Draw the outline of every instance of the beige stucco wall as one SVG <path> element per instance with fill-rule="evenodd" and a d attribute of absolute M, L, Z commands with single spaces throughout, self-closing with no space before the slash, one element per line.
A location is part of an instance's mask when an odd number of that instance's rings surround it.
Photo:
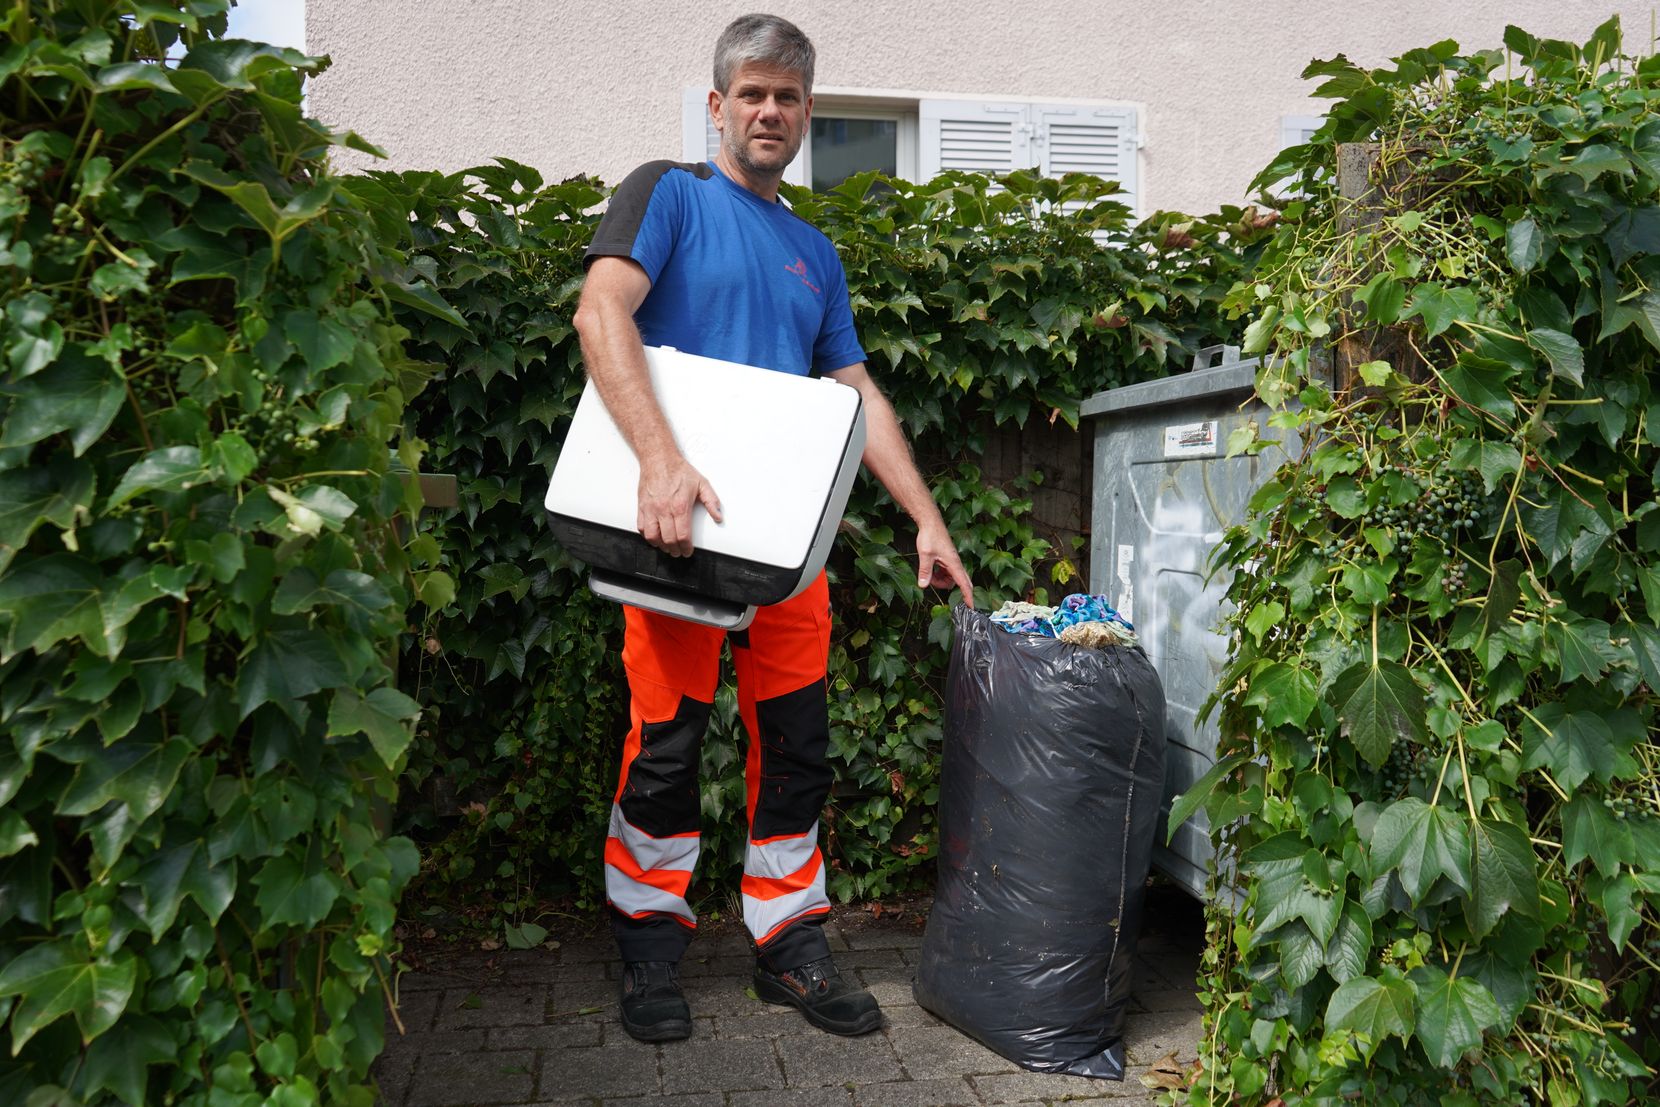
<path fill-rule="evenodd" d="M 1571 0 L 1306 0 L 1103 2 L 912 0 L 774 0 L 766 7 L 797 22 L 818 45 L 818 85 L 984 96 L 1056 97 L 1131 102 L 1142 107 L 1142 209 L 1202 211 L 1242 199 L 1246 184 L 1279 147 L 1281 115 L 1320 112 L 1299 72 L 1310 59 L 1342 53 L 1369 66 L 1409 49 L 1451 37 L 1469 49 L 1499 46 L 1503 26 L 1513 22 L 1538 35 L 1580 40 L 1615 10 L 1625 19 L 1628 52 L 1648 52 L 1652 7 Z M 389 152 L 383 167 L 455 170 L 500 155 L 533 164 L 552 179 L 588 171 L 613 181 L 645 159 L 681 156 L 681 88 L 708 84 L 713 40 L 729 18 L 758 7 L 754 0 L 307 0 L 307 49 L 332 56 L 335 65 L 309 87 L 310 109 L 326 122 L 353 128 Z M 349 154 L 346 167 L 363 168 L 371 160 Z"/>

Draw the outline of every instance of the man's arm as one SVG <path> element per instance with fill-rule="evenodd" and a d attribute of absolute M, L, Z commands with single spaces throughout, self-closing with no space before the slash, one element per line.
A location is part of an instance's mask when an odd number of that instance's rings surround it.
<path fill-rule="evenodd" d="M 825 375 L 859 390 L 866 415 L 867 439 L 862 461 L 917 524 L 918 586 L 946 587 L 953 582 L 962 592 L 964 603 L 973 607 L 973 588 L 931 493 L 918 472 L 892 406 L 861 362 Z"/>
<path fill-rule="evenodd" d="M 717 523 L 722 519 L 720 503 L 711 485 L 682 455 L 652 390 L 642 342 L 633 317 L 652 285 L 644 270 L 630 259 L 605 255 L 592 260 L 574 319 L 587 370 L 608 410 L 640 464 L 637 528 L 648 543 L 675 556 L 688 556 L 692 553 L 691 528 L 694 505 L 701 502 Z"/>

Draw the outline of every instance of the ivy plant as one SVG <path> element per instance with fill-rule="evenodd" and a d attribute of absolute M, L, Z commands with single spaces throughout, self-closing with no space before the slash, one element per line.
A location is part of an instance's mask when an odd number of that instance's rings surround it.
<path fill-rule="evenodd" d="M 1172 822 L 1203 805 L 1222 855 L 1202 983 L 1207 1027 L 1191 1103 L 1578 1104 L 1650 1102 L 1655 1094 L 1660 936 L 1660 761 L 1656 755 L 1656 689 L 1660 687 L 1660 299 L 1659 60 L 1622 57 L 1616 20 L 1581 45 L 1506 30 L 1503 49 L 1466 53 L 1445 41 L 1368 70 L 1339 57 L 1305 71 L 1335 103 L 1311 143 L 1282 154 L 1257 183 L 1292 179 L 1301 194 L 1228 306 L 1248 318 L 1247 350 L 1265 355 L 1256 386 L 1274 425 L 1299 429 L 1308 447 L 1282 464 L 1220 547 L 1218 565 L 1232 572 L 1231 652 L 1216 698 L 1222 734 L 1217 767 L 1177 805 Z M 1370 156 L 1365 180 L 1337 180 L 1338 146 L 1349 163 Z M 1266 446 L 1246 430 L 1230 446 L 1255 453 Z"/>
<path fill-rule="evenodd" d="M 391 296 L 420 299 L 323 163 L 331 146 L 363 142 L 303 118 L 300 89 L 321 59 L 224 37 L 228 0 L 128 3 L 10 3 L 0 17 L 0 478 L 0 1027 L 0 1102 L 12 1104 L 371 1104 L 370 1063 L 382 1047 L 395 901 L 418 865 L 412 842 L 383 832 L 417 704 L 393 685 L 388 663 L 413 581 L 391 522 L 416 506 L 395 457 L 405 400 L 423 381 L 386 309 Z M 401 467 L 416 465 L 415 443 L 404 439 Z"/>

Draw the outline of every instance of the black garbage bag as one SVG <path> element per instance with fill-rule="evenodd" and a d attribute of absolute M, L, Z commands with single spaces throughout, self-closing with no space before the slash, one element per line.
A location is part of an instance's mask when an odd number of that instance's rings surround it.
<path fill-rule="evenodd" d="M 1032 634 L 1009 633 L 982 614 L 960 605 L 953 612 L 955 639 L 948 677 L 939 817 L 941 840 L 936 898 L 925 931 L 914 991 L 918 1003 L 1003 1056 L 1030 1070 L 1122 1080 L 1124 1075 L 1123 1024 L 1131 988 L 1131 961 L 1159 814 L 1165 765 L 1164 695 L 1157 675 L 1140 647 L 1091 649 Z"/>

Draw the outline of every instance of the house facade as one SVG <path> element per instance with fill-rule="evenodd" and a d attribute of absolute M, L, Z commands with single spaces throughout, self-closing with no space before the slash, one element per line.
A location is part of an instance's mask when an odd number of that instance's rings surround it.
<path fill-rule="evenodd" d="M 1117 180 L 1140 216 L 1159 210 L 1207 211 L 1246 199 L 1247 184 L 1278 150 L 1317 127 L 1322 104 L 1299 74 L 1309 60 L 1343 54 L 1366 66 L 1449 37 L 1468 50 L 1501 46 L 1503 27 L 1512 22 L 1536 35 L 1582 41 L 1611 14 L 1622 14 L 1628 54 L 1652 52 L 1653 8 L 1572 0 L 1279 0 L 1140 3 L 1025 0 L 874 2 L 663 0 L 307 0 L 307 49 L 331 56 L 335 65 L 309 86 L 308 107 L 330 124 L 351 127 L 388 152 L 380 167 L 455 170 L 502 155 L 533 165 L 551 180 L 588 172 L 613 183 L 647 159 L 703 159 L 715 140 L 705 107 L 714 39 L 729 19 L 759 6 L 796 21 L 819 50 L 812 135 L 788 175 L 794 182 L 824 187 L 861 168 L 879 168 L 909 179 L 926 179 L 943 168 L 1081 170 Z M 343 168 L 369 168 L 375 159 L 348 153 Z"/>

